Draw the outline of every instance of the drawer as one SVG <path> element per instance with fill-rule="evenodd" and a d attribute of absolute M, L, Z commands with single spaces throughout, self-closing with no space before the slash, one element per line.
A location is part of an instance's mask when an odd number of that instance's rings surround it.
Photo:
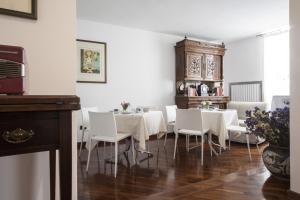
<path fill-rule="evenodd" d="M 0 113 L 0 152 L 9 151 L 17 151 L 21 149 L 44 149 L 49 147 L 53 148 L 59 144 L 59 117 L 58 112 L 52 111 L 48 111 L 46 112 L 18 112 L 4 113 Z"/>

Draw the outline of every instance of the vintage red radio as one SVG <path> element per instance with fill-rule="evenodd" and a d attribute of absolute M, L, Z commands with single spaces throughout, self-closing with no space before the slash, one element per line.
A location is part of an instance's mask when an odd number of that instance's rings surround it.
<path fill-rule="evenodd" d="M 17 95 L 22 95 L 24 92 L 24 77 L 25 73 L 24 56 L 24 49 L 21 47 L 2 45 L 0 45 L 0 94 Z"/>

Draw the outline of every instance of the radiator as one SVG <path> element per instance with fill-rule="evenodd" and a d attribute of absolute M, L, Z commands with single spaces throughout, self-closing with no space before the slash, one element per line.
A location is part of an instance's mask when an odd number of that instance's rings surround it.
<path fill-rule="evenodd" d="M 258 102 L 262 102 L 263 100 L 262 85 L 262 81 L 253 81 L 251 82 L 237 82 L 229 83 L 229 93 L 231 101 L 239 101 Z"/>

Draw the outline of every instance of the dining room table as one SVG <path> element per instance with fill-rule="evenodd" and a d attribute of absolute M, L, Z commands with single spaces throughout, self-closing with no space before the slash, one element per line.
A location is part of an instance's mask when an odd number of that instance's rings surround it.
<path fill-rule="evenodd" d="M 237 111 L 233 109 L 199 109 L 202 113 L 203 127 L 205 129 L 209 129 L 213 135 L 217 136 L 218 138 L 220 148 L 221 147 L 226 150 L 226 139 L 228 139 L 228 134 L 227 127 L 230 125 L 238 125 L 238 118 Z"/>
<path fill-rule="evenodd" d="M 138 143 L 138 150 L 143 153 L 143 152 L 147 152 L 146 146 L 146 142 L 151 135 L 157 135 L 159 140 L 167 131 L 166 124 L 163 115 L 162 111 L 149 111 L 147 112 L 138 112 L 140 113 L 132 112 L 120 112 L 114 114 L 118 133 L 132 133 L 134 138 Z M 90 147 L 89 146 L 90 136 L 87 132 L 88 141 L 87 139 L 86 148 Z M 91 150 L 95 147 L 97 143 L 93 142 L 91 145 Z"/>

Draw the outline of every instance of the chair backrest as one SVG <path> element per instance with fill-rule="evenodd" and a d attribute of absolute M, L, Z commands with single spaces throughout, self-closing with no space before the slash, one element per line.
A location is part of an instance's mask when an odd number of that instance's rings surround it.
<path fill-rule="evenodd" d="M 165 106 L 166 112 L 167 121 L 168 123 L 171 122 L 175 122 L 176 120 L 176 115 L 177 105 L 168 105 L 170 106 Z"/>
<path fill-rule="evenodd" d="M 285 106 L 289 106 L 286 104 L 290 102 L 290 100 L 289 96 L 279 96 L 277 95 L 272 97 L 271 110 L 274 111 L 277 109 L 275 108 L 284 108 Z"/>
<path fill-rule="evenodd" d="M 90 129 L 89 133 L 94 136 L 101 136 L 109 138 L 115 138 L 117 135 L 117 131 L 115 117 L 113 112 L 93 112 L 89 111 Z"/>
<path fill-rule="evenodd" d="M 193 130 L 198 131 L 203 131 L 202 122 L 202 115 L 201 110 L 195 109 L 177 109 L 176 112 L 176 119 L 175 126 L 174 130 L 177 131 L 181 129 Z"/>
<path fill-rule="evenodd" d="M 261 109 L 262 110 L 266 110 L 267 108 L 267 103 L 263 102 L 245 102 L 235 101 L 231 101 L 227 104 L 227 108 L 229 109 L 233 109 L 237 110 L 238 118 L 241 119 L 246 119 L 246 114 L 245 114 L 247 110 L 254 110 L 255 107 L 257 107 Z"/>
<path fill-rule="evenodd" d="M 83 128 L 88 129 L 89 129 L 89 111 L 97 112 L 98 110 L 98 108 L 96 107 L 86 107 L 81 109 L 82 115 L 82 124 Z"/>

